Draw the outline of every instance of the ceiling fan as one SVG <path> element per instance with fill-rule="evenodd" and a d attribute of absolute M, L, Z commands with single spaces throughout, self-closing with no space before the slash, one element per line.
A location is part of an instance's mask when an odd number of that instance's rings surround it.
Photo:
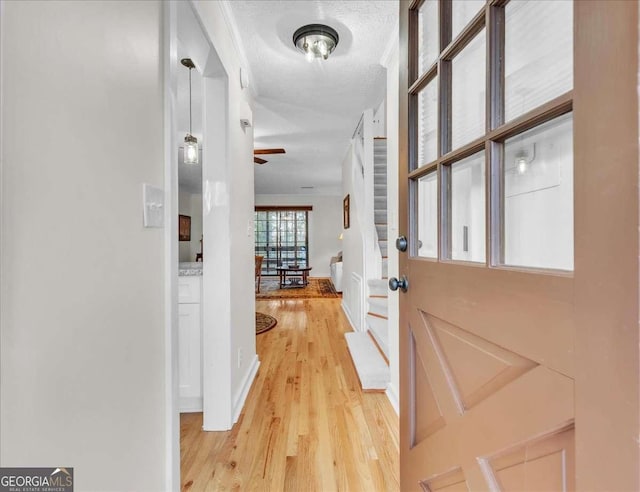
<path fill-rule="evenodd" d="M 261 155 L 278 154 L 282 154 L 286 153 L 284 148 L 271 148 L 269 149 L 254 149 L 254 163 L 259 164 L 263 164 L 269 161 L 264 159 L 256 156 Z"/>

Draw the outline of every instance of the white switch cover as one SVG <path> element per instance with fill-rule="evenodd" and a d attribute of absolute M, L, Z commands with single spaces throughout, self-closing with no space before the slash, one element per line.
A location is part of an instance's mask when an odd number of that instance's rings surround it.
<path fill-rule="evenodd" d="M 164 225 L 164 190 L 160 188 L 144 183 L 143 186 L 143 226 L 149 228 L 162 228 Z"/>

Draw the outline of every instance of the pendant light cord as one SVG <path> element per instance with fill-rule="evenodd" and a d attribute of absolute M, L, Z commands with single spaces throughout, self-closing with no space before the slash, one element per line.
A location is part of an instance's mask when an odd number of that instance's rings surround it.
<path fill-rule="evenodd" d="M 192 86 L 191 79 L 191 68 L 189 68 L 189 120 L 190 118 L 189 127 L 189 134 L 192 135 L 192 89 L 191 84 Z"/>

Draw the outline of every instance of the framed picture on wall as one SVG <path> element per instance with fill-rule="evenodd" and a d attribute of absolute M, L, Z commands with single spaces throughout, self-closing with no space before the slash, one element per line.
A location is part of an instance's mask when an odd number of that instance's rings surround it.
<path fill-rule="evenodd" d="M 190 241 L 191 229 L 191 217 L 186 215 L 179 215 L 179 241 Z"/>
<path fill-rule="evenodd" d="M 343 201 L 343 228 L 347 230 L 350 226 L 350 195 L 346 195 L 346 196 Z"/>

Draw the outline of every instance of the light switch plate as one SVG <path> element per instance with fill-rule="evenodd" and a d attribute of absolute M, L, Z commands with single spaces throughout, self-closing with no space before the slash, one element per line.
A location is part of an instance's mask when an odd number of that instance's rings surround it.
<path fill-rule="evenodd" d="M 149 228 L 162 228 L 164 225 L 164 190 L 160 188 L 144 183 L 143 186 L 143 226 Z"/>

